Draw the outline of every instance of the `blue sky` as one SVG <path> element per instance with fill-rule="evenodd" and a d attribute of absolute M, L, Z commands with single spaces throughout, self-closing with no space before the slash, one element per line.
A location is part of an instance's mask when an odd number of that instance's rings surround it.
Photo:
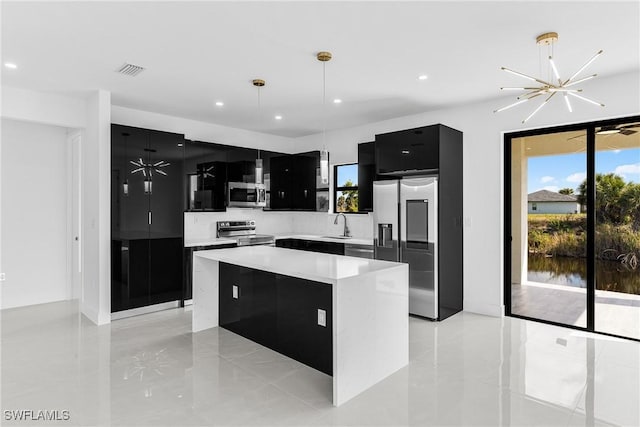
<path fill-rule="evenodd" d="M 528 158 L 528 193 L 544 189 L 556 191 L 562 188 L 571 188 L 575 190 L 586 177 L 586 153 L 537 157 Z M 608 173 L 613 172 L 621 176 L 627 181 L 640 183 L 640 148 L 620 150 L 600 151 L 596 152 L 596 173 Z"/>
<path fill-rule="evenodd" d="M 338 168 L 338 178 L 337 182 L 338 186 L 342 186 L 347 180 L 351 180 L 354 185 L 357 185 L 358 181 L 358 168 L 356 163 L 351 165 L 346 165 Z"/>

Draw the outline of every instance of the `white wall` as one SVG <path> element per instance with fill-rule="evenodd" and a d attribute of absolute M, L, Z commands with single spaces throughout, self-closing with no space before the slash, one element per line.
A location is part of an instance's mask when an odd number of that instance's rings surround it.
<path fill-rule="evenodd" d="M 111 288 L 110 265 L 110 177 L 111 173 L 110 146 L 111 105 L 109 92 L 98 90 L 86 100 L 87 125 L 82 137 L 81 157 L 82 161 L 82 239 L 81 244 L 83 265 L 82 274 L 83 290 L 80 307 L 83 314 L 98 325 L 109 323 L 111 310 L 110 292 Z"/>
<path fill-rule="evenodd" d="M 584 95 L 607 104 L 605 109 L 573 99 L 574 112 L 570 114 L 561 99 L 552 101 L 525 126 L 520 123 L 536 106 L 525 104 L 494 115 L 493 110 L 514 101 L 512 97 L 398 118 L 357 127 L 329 132 L 326 137 L 331 163 L 348 163 L 357 161 L 357 143 L 374 140 L 375 134 L 439 123 L 458 129 L 464 133 L 464 213 L 465 219 L 464 242 L 464 310 L 498 316 L 503 313 L 503 149 L 503 133 L 528 128 L 538 128 L 556 125 L 640 114 L 640 74 L 636 71 L 607 78 L 599 77 L 584 84 Z M 295 145 L 297 152 L 322 148 L 322 135 L 314 135 L 297 139 Z"/>
<path fill-rule="evenodd" d="M 84 99 L 80 97 L 71 97 L 48 93 L 38 92 L 32 90 L 1 86 L 2 108 L 2 117 L 18 120 L 61 126 L 69 128 L 80 128 L 85 126 L 87 113 Z"/>
<path fill-rule="evenodd" d="M 333 224 L 336 215 L 323 212 L 286 212 L 264 211 L 257 209 L 228 208 L 226 212 L 188 212 L 184 214 L 184 238 L 186 243 L 205 241 L 216 237 L 216 222 L 228 220 L 256 220 L 256 234 L 292 234 L 338 235 L 343 233 L 343 219 L 340 219 L 337 225 Z M 372 216 L 366 214 L 348 215 L 348 224 L 353 237 L 366 239 L 371 238 L 373 231 Z"/>
<path fill-rule="evenodd" d="M 528 202 L 528 214 L 565 214 L 580 213 L 580 204 L 573 202 Z M 537 209 L 535 210 L 532 209 L 532 204 L 535 203 Z"/>
<path fill-rule="evenodd" d="M 112 110 L 112 123 L 183 134 L 188 139 L 220 144 L 288 153 L 293 153 L 293 139 L 269 134 L 260 133 L 203 122 L 118 106 L 113 105 Z"/>
<path fill-rule="evenodd" d="M 3 264 L 6 280 L 2 285 L 1 309 L 71 299 L 71 282 L 68 276 L 69 257 L 68 250 L 68 181 L 67 128 L 2 119 L 1 149 L 2 153 L 1 177 L 2 197 L 0 204 L 2 208 L 1 237 Z"/>

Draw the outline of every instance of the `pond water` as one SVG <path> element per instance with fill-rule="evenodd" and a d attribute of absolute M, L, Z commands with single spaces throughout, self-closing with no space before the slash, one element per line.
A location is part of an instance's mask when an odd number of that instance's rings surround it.
<path fill-rule="evenodd" d="M 528 280 L 535 282 L 570 286 L 586 288 L 586 259 L 582 258 L 558 257 L 548 257 L 530 254 L 528 258 Z M 640 295 L 640 269 L 632 270 L 618 262 L 601 260 L 596 260 L 596 289 Z"/>

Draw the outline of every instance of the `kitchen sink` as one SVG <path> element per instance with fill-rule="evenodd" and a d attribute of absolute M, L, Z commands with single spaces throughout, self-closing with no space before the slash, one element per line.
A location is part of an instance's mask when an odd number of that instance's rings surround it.
<path fill-rule="evenodd" d="M 339 239 L 350 239 L 353 237 L 349 236 L 320 236 L 324 238 Z"/>

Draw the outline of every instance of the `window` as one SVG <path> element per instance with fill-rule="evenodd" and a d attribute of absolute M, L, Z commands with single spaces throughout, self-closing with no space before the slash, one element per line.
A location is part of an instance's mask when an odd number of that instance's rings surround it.
<path fill-rule="evenodd" d="M 532 203 L 532 211 L 536 211 L 537 209 L 537 205 L 536 203 Z"/>
<path fill-rule="evenodd" d="M 335 194 L 334 212 L 358 212 L 358 166 L 357 162 L 352 164 L 338 165 L 334 166 L 334 196 Z"/>

